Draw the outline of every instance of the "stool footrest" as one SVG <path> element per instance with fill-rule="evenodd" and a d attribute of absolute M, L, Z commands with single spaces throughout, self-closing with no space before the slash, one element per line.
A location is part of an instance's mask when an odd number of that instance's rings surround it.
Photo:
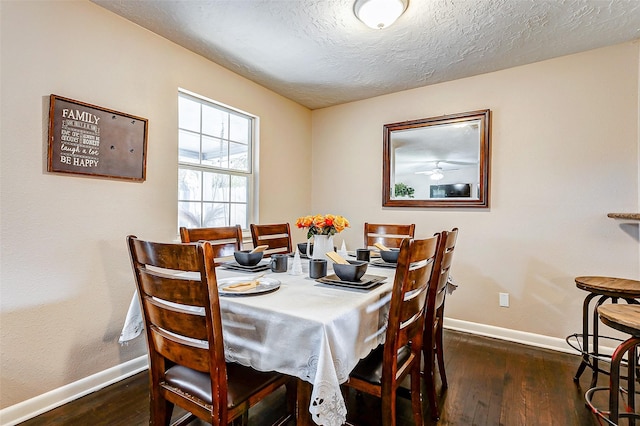
<path fill-rule="evenodd" d="M 592 412 L 600 418 L 606 421 L 610 425 L 617 426 L 617 424 L 613 422 L 609 419 L 610 411 L 606 410 L 602 410 L 596 407 L 592 402 L 592 398 L 596 392 L 606 391 L 608 393 L 610 388 L 606 387 L 592 387 L 585 392 L 585 402 Z M 619 415 L 620 418 L 635 418 L 640 419 L 640 413 L 620 412 Z M 627 390 L 621 387 L 619 391 L 626 394 L 628 393 Z M 637 391 L 635 394 L 639 394 Z"/>
<path fill-rule="evenodd" d="M 588 352 L 588 347 L 586 351 L 582 344 L 583 338 L 583 334 L 579 333 L 575 333 L 566 337 L 565 340 L 568 345 L 582 355 L 587 355 L 591 356 L 594 355 L 607 357 L 610 359 L 610 355 L 600 353 Z M 608 340 L 614 342 L 618 342 L 616 345 L 625 340 L 617 337 L 599 335 L 598 338 L 600 340 Z M 589 334 L 588 338 L 592 339 L 594 334 Z"/>
<path fill-rule="evenodd" d="M 609 387 L 592 387 L 585 392 L 585 401 L 590 410 L 601 419 L 605 420 L 608 424 L 612 425 L 617 426 L 616 424 L 610 421 L 608 417 L 610 413 L 609 411 L 600 409 L 595 406 L 592 401 L 592 398 L 596 392 L 607 391 L 608 393 Z"/>
<path fill-rule="evenodd" d="M 569 346 L 575 350 L 581 355 L 583 356 L 583 363 L 592 370 L 604 374 L 609 375 L 609 371 L 596 366 L 592 361 L 593 360 L 602 361 L 606 363 L 611 363 L 611 355 L 600 353 L 590 352 L 585 349 L 582 344 L 583 339 L 582 338 L 583 334 L 576 333 L 571 335 L 567 336 L 565 340 Z M 624 341 L 623 339 L 610 336 L 599 336 L 599 339 L 610 340 L 608 341 L 618 342 L 616 345 Z M 622 365 L 626 365 L 626 360 L 624 360 Z M 591 334 L 587 337 L 592 338 Z M 577 380 L 577 376 L 576 378 L 573 380 Z"/>

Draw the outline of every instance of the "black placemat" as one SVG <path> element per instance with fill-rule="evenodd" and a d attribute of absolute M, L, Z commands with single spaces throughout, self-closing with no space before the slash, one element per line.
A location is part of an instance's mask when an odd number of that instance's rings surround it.
<path fill-rule="evenodd" d="M 222 264 L 221 267 L 225 269 L 247 272 L 252 272 L 250 273 L 258 272 L 270 269 L 270 262 L 264 263 L 259 263 L 253 266 L 245 266 L 241 265 L 234 261 L 235 262 L 230 262 Z"/>
<path fill-rule="evenodd" d="M 348 285 L 362 288 L 372 283 L 379 283 L 385 280 L 388 277 L 374 275 L 370 275 L 366 274 L 358 281 L 353 282 L 341 280 L 336 274 L 332 274 L 318 279 L 316 281 L 327 283 Z"/>
<path fill-rule="evenodd" d="M 370 261 L 369 265 L 373 266 L 389 268 L 395 268 L 397 267 L 397 263 L 387 262 L 381 259 L 377 259 Z"/>

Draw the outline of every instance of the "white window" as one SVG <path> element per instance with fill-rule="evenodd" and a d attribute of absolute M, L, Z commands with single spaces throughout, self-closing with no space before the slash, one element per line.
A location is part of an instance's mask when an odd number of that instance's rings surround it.
<path fill-rule="evenodd" d="M 244 229 L 248 229 L 248 224 L 252 219 L 252 196 L 254 184 L 253 152 L 256 118 L 250 115 L 203 98 L 180 91 L 178 97 L 179 104 L 178 211 L 178 226 L 193 227 L 206 227 L 227 226 L 239 224 Z"/>

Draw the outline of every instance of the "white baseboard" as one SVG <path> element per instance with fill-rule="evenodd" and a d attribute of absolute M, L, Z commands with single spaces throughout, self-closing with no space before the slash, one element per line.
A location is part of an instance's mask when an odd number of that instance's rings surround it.
<path fill-rule="evenodd" d="M 0 410 L 0 426 L 12 426 L 86 395 L 145 370 L 148 368 L 148 359 L 145 355 L 132 360 L 72 383 L 4 409 Z M 460 320 L 445 317 L 444 328 L 489 337 L 562 352 L 576 354 L 575 350 L 568 346 L 565 339 L 559 338 Z M 602 353 L 611 354 L 615 348 L 606 348 L 600 347 Z"/>
<path fill-rule="evenodd" d="M 13 426 L 36 416 L 117 382 L 147 369 L 149 364 L 147 354 L 69 384 L 0 410 L 0 426 Z"/>
<path fill-rule="evenodd" d="M 443 327 L 447 329 L 509 341 L 536 347 L 574 354 L 578 354 L 577 351 L 569 346 L 564 338 L 559 338 L 510 329 L 460 320 L 445 317 Z M 601 354 L 611 355 L 616 347 L 604 347 L 599 344 L 599 350 Z"/>

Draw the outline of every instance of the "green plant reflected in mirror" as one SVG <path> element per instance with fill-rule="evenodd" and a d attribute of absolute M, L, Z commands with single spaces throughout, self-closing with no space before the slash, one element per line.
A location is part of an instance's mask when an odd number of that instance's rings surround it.
<path fill-rule="evenodd" d="M 394 192 L 394 196 L 397 198 L 414 198 L 415 189 L 406 185 L 403 183 L 396 183 L 395 185 Z"/>
<path fill-rule="evenodd" d="M 490 110 L 475 111 L 384 125 L 383 194 L 383 206 L 392 207 L 489 207 Z"/>

